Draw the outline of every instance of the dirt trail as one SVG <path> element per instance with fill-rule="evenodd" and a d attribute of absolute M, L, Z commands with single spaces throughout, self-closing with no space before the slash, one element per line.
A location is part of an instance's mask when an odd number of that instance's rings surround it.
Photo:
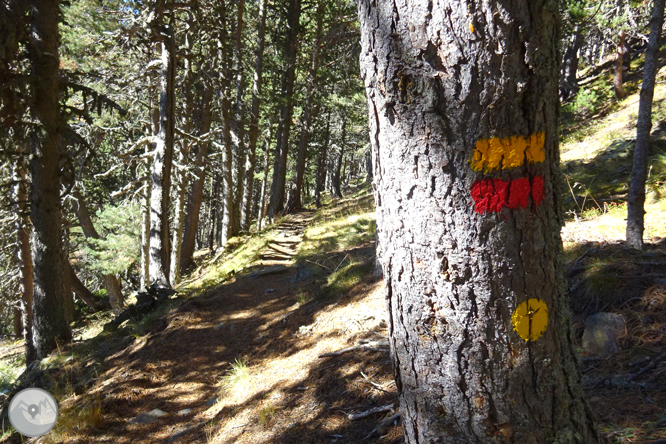
<path fill-rule="evenodd" d="M 260 266 L 250 273 L 186 301 L 169 315 L 153 324 L 150 333 L 104 361 L 105 370 L 88 393 L 68 401 L 83 405 L 96 400 L 101 404 L 103 418 L 98 428 L 88 427 L 73 434 L 65 442 L 163 443 L 252 442 L 361 442 L 378 419 L 350 422 L 346 417 L 347 407 L 362 409 L 367 405 L 383 405 L 395 401 L 395 386 L 391 387 L 388 354 L 384 351 L 368 350 L 329 359 L 319 359 L 319 354 L 344 348 L 353 340 L 383 336 L 385 331 L 382 319 L 383 300 L 378 284 L 368 279 L 363 294 L 358 291 L 336 301 L 301 303 L 296 295 L 313 290 L 317 285 L 317 276 L 300 281 L 297 266 L 290 266 L 312 213 L 304 212 L 287 217 L 280 225 L 281 233 L 262 254 Z M 248 376 L 222 392 L 220 384 L 238 359 L 248 362 Z M 158 408 L 166 414 L 149 424 L 132 424 L 133 418 Z M 360 383 L 350 389 L 344 378 L 358 378 L 363 369 L 382 390 Z"/>

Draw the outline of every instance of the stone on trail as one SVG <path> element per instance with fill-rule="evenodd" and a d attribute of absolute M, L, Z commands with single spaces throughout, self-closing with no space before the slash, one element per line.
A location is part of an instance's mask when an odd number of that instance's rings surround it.
<path fill-rule="evenodd" d="M 159 409 L 154 409 L 147 413 L 143 413 L 139 415 L 130 421 L 130 424 L 147 424 L 155 422 L 158 418 L 167 414 L 167 413 Z"/>
<path fill-rule="evenodd" d="M 178 415 L 181 416 L 186 415 L 192 412 L 192 408 L 185 408 L 187 409 L 183 409 L 177 412 Z"/>
<path fill-rule="evenodd" d="M 582 342 L 584 349 L 594 355 L 600 357 L 607 357 L 615 353 L 619 352 L 620 348 L 617 340 L 626 334 L 626 323 L 622 316 L 612 313 L 598 313 L 588 317 L 586 321 Z"/>

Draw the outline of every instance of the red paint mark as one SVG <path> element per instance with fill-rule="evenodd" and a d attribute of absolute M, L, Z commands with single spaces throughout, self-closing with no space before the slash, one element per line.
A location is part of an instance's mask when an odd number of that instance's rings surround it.
<path fill-rule="evenodd" d="M 479 213 L 495 212 L 499 212 L 505 204 L 507 196 L 508 187 L 509 183 L 499 179 L 478 180 L 472 185 L 471 192 L 473 198 L 475 202 L 475 211 Z"/>
<path fill-rule="evenodd" d="M 475 211 L 482 214 L 493 212 L 500 212 L 504 206 L 511 209 L 526 208 L 529 203 L 529 197 L 531 196 L 536 207 L 543 201 L 544 181 L 541 176 L 536 176 L 533 180 L 531 186 L 529 178 L 521 178 L 510 181 L 505 181 L 501 179 L 485 179 L 474 182 L 471 188 L 471 194 L 475 203 Z"/>
<path fill-rule="evenodd" d="M 544 186 L 544 181 L 541 176 L 537 176 L 533 179 L 532 186 L 532 199 L 537 207 L 543 200 Z"/>
<path fill-rule="evenodd" d="M 508 202 L 507 206 L 511 209 L 523 208 L 527 207 L 528 203 L 528 197 L 530 193 L 530 183 L 528 178 L 521 178 L 511 181 L 510 186 L 510 190 Z"/>

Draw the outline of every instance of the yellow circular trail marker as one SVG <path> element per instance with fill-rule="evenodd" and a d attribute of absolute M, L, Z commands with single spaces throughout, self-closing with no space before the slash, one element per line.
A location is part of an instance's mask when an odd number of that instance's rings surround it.
<path fill-rule="evenodd" d="M 532 298 L 518 305 L 512 316 L 512 324 L 514 329 L 523 340 L 530 341 L 534 341 L 541 337 L 547 328 L 548 322 L 548 308 L 545 302 L 536 298 Z"/>

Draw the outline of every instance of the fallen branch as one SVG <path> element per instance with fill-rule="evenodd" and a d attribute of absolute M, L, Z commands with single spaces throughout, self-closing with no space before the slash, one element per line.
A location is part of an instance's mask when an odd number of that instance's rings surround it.
<path fill-rule="evenodd" d="M 348 414 L 348 419 L 352 421 L 362 419 L 374 414 L 378 413 L 382 413 L 388 411 L 392 411 L 394 407 L 394 404 L 389 404 L 384 406 L 374 408 L 361 413 L 353 414 Z"/>
<path fill-rule="evenodd" d="M 375 388 L 383 392 L 384 392 L 388 393 L 383 385 L 378 384 L 370 380 L 368 376 L 363 372 L 360 372 L 361 376 L 365 379 L 365 381 L 369 383 Z"/>
<path fill-rule="evenodd" d="M 381 436 L 385 431 L 385 429 L 400 419 L 400 413 L 395 413 L 395 414 L 384 420 L 363 439 L 366 440 L 376 437 L 374 436 Z"/>
<path fill-rule="evenodd" d="M 365 343 L 361 344 L 357 344 L 334 352 L 326 353 L 319 355 L 319 358 L 322 358 L 339 356 L 348 352 L 360 349 L 363 349 L 375 351 L 385 351 L 388 346 L 388 341 L 372 341 Z"/>
<path fill-rule="evenodd" d="M 655 368 L 659 363 L 665 359 L 666 359 L 666 352 L 665 352 L 660 355 L 654 359 L 646 366 L 642 369 L 628 378 L 631 382 L 632 381 L 636 379 L 640 376 Z"/>

